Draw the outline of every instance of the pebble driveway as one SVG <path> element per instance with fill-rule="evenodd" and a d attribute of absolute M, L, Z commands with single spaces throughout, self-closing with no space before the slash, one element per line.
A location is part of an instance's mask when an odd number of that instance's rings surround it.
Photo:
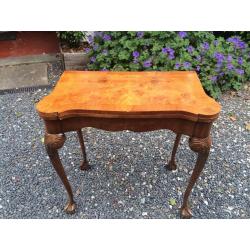
<path fill-rule="evenodd" d="M 65 191 L 50 162 L 44 148 L 43 141 L 43 122 L 38 116 L 34 108 L 34 104 L 50 91 L 48 90 L 37 90 L 30 93 L 17 93 L 0 95 L 0 218 L 179 218 L 179 209 L 187 182 L 196 160 L 196 154 L 188 148 L 188 136 L 183 136 L 177 154 L 178 171 L 167 172 L 164 167 L 170 156 L 175 136 L 171 131 L 163 130 L 144 133 L 136 133 L 127 131 L 119 132 L 108 132 L 91 128 L 82 129 L 85 141 L 87 154 L 92 169 L 86 172 L 80 171 L 81 153 L 76 133 L 66 133 L 67 140 L 60 152 L 61 157 L 73 189 L 77 206 L 77 212 L 73 215 L 67 215 L 62 211 L 67 199 Z M 212 130 L 213 143 L 206 166 L 191 195 L 191 207 L 195 218 L 250 218 L 250 138 L 249 134 L 250 108 L 249 87 L 245 86 L 244 90 L 237 93 L 226 93 L 219 100 L 223 108 L 220 117 L 215 123 Z M 56 77 L 52 77 L 52 81 L 56 82 Z"/>

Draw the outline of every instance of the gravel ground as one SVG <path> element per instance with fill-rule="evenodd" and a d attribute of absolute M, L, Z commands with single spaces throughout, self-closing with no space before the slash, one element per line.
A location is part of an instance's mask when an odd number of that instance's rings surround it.
<path fill-rule="evenodd" d="M 127 131 L 119 132 L 106 132 L 98 129 L 88 128 L 83 129 L 88 159 L 92 169 L 86 172 L 80 171 L 79 166 L 81 159 L 81 154 L 76 133 L 66 133 L 67 139 L 60 153 L 62 160 L 71 183 L 77 204 L 77 212 L 73 215 L 67 215 L 62 211 L 67 199 L 65 191 L 50 162 L 44 148 L 43 141 L 43 121 L 38 117 L 33 104 L 50 91 L 45 89 L 29 93 L 4 94 L 0 98 L 0 218 L 179 218 L 179 210 L 186 185 L 196 159 L 196 154 L 189 149 L 187 136 L 183 136 L 177 155 L 178 170 L 173 172 L 167 172 L 164 168 L 165 163 L 169 160 L 175 136 L 171 131 L 163 130 L 145 133 L 136 133 Z M 223 95 L 220 101 L 223 107 L 220 118 L 215 123 L 212 130 L 213 144 L 209 158 L 205 168 L 191 195 L 191 207 L 195 218 L 250 218 L 250 202 L 249 191 L 250 161 L 249 132 L 246 128 L 246 123 L 250 122 L 249 107 L 249 88 L 243 92 Z M 49 70 L 51 83 L 55 82 L 60 72 L 60 65 L 52 65 Z"/>

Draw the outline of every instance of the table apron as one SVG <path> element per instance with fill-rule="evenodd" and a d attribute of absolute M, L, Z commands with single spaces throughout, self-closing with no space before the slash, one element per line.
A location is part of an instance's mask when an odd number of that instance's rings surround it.
<path fill-rule="evenodd" d="M 163 129 L 167 129 L 179 134 L 184 134 L 193 137 L 204 138 L 209 135 L 212 123 L 192 121 L 184 119 L 174 118 L 107 118 L 85 117 L 77 117 L 60 120 L 44 120 L 47 133 L 56 134 L 67 132 L 80 130 L 82 128 L 86 127 L 90 127 L 104 130 L 109 131 L 119 131 L 128 130 L 136 132 L 142 132 L 158 130 Z"/>

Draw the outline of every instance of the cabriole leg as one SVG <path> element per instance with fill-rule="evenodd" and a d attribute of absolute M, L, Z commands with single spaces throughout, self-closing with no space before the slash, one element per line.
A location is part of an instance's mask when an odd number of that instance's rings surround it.
<path fill-rule="evenodd" d="M 82 132 L 83 131 L 79 130 L 77 132 L 80 144 L 83 157 L 83 160 L 80 166 L 81 171 L 82 170 L 86 170 L 90 169 L 90 167 L 87 161 L 86 153 L 83 137 Z"/>
<path fill-rule="evenodd" d="M 174 144 L 174 146 L 172 152 L 171 158 L 169 163 L 166 165 L 166 169 L 172 171 L 172 170 L 176 170 L 177 168 L 176 162 L 175 161 L 175 157 L 178 146 L 181 138 L 181 134 L 177 134 L 176 137 Z"/>
<path fill-rule="evenodd" d="M 192 214 L 190 208 L 188 204 L 188 199 L 193 187 L 200 175 L 204 167 L 209 154 L 210 149 L 211 145 L 211 137 L 209 136 L 206 138 L 194 138 L 194 137 L 189 139 L 189 145 L 191 149 L 195 152 L 198 152 L 198 157 L 192 174 L 189 181 L 188 185 L 184 194 L 183 203 L 181 209 L 181 217 L 184 218 L 191 218 Z"/>
<path fill-rule="evenodd" d="M 71 214 L 75 212 L 76 205 L 75 204 L 71 187 L 69 183 L 59 156 L 58 151 L 63 145 L 66 139 L 65 135 L 63 134 L 51 134 L 45 133 L 45 147 L 51 162 L 53 166 L 61 180 L 68 194 L 68 201 L 64 209 L 66 212 Z"/>

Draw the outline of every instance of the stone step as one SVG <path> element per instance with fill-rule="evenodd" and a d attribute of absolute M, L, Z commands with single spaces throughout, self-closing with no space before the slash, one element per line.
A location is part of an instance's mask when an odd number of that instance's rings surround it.
<path fill-rule="evenodd" d="M 1 66 L 0 69 L 0 91 L 2 90 L 19 88 L 28 87 L 43 86 L 47 86 L 49 85 L 48 81 L 47 68 L 48 67 L 47 63 L 34 63 L 30 64 L 22 64 L 7 66 Z"/>

